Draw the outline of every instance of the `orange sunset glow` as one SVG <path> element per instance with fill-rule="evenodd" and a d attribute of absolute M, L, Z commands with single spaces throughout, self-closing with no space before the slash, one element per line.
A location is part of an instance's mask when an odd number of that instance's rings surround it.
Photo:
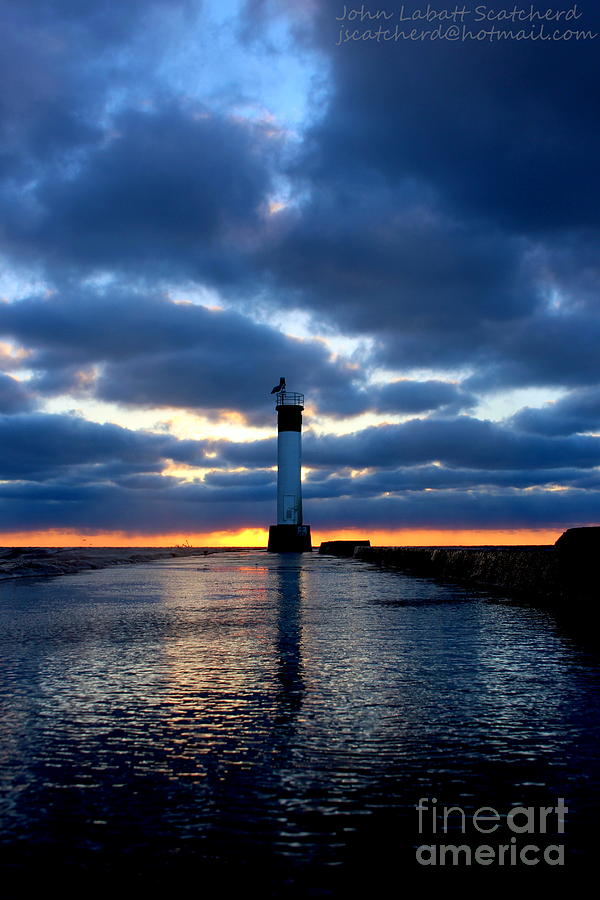
<path fill-rule="evenodd" d="M 221 531 L 188 534 L 176 533 L 150 535 L 130 534 L 123 532 L 102 532 L 90 534 L 55 529 L 41 532 L 0 532 L 0 546 L 34 547 L 173 547 L 187 544 L 193 547 L 267 547 L 267 530 L 258 528 L 253 529 L 247 528 L 235 532 Z M 331 540 L 370 539 L 372 546 L 423 546 L 542 545 L 553 544 L 561 534 L 561 529 L 497 530 L 416 530 L 404 529 L 384 531 L 347 529 L 338 531 L 313 530 L 313 546 L 318 547 L 321 542 Z"/>

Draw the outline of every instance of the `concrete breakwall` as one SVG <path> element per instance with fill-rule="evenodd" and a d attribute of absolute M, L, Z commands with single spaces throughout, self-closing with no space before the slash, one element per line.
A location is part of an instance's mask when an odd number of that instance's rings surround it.
<path fill-rule="evenodd" d="M 335 540 L 322 542 L 319 548 L 319 554 L 325 554 L 349 557 L 353 556 L 354 552 L 357 547 L 370 547 L 370 540 L 367 539 L 363 540 Z"/>
<path fill-rule="evenodd" d="M 560 566 L 556 555 L 551 548 L 496 548 L 492 549 L 466 548 L 366 548 L 358 547 L 354 553 L 354 558 L 374 563 L 381 566 L 417 576 L 437 578 L 448 581 L 485 587 L 503 588 L 514 594 L 534 594 L 540 597 L 553 597 L 556 593 Z"/>
<path fill-rule="evenodd" d="M 600 539 L 600 529 L 569 529 L 552 547 L 501 547 L 487 548 L 355 547 L 354 558 L 420 577 L 429 577 L 476 587 L 502 591 L 512 596 L 551 602 L 582 600 L 597 602 L 600 593 L 598 589 L 596 563 L 599 554 L 593 550 Z"/>

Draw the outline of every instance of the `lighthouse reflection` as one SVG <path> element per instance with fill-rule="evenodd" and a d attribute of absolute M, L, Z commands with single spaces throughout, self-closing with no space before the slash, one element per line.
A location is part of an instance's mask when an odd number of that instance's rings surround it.
<path fill-rule="evenodd" d="M 278 607 L 277 630 L 277 651 L 278 655 L 277 676 L 279 687 L 276 699 L 276 725 L 292 725 L 302 705 L 305 689 L 303 678 L 302 649 L 302 619 L 303 587 L 302 554 L 280 554 L 277 575 L 277 595 Z"/>

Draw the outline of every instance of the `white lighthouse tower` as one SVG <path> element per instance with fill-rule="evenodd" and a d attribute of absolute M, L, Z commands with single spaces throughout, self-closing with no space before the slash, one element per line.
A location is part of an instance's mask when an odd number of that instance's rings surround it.
<path fill-rule="evenodd" d="M 285 378 L 281 378 L 279 385 L 272 389 L 272 393 L 276 394 L 276 404 L 278 427 L 277 525 L 270 526 L 268 550 L 275 552 L 302 552 L 311 550 L 310 526 L 303 524 L 301 485 L 301 442 L 302 412 L 304 408 L 304 395 L 286 390 Z"/>

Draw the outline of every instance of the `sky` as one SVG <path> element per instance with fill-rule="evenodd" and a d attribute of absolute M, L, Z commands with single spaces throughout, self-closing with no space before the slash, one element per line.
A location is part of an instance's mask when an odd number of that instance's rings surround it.
<path fill-rule="evenodd" d="M 570 5 L 409 3 L 355 4 L 307 0 L 0 0 L 0 545 L 262 545 L 276 514 L 276 420 L 271 387 L 284 375 L 289 389 L 304 393 L 303 511 L 316 539 L 359 536 L 380 544 L 552 543 L 566 527 L 600 523 L 600 167 L 600 8 L 595 0 Z"/>

